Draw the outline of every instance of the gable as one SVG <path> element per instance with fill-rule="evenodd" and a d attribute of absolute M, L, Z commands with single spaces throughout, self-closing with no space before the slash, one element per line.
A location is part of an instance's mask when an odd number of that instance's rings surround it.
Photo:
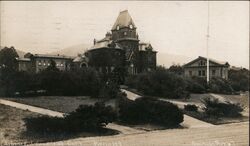
<path fill-rule="evenodd" d="M 206 66 L 207 64 L 207 59 L 204 57 L 198 57 L 198 58 L 184 65 L 183 67 L 199 67 Z M 219 63 L 213 60 L 214 59 L 209 59 L 209 66 L 227 66 L 228 63 Z"/>

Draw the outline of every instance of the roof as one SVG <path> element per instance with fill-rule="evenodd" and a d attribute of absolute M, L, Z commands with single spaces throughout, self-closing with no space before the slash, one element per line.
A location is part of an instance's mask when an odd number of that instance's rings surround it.
<path fill-rule="evenodd" d="M 132 19 L 132 18 L 128 12 L 128 10 L 123 10 L 125 11 L 121 11 L 119 15 L 116 20 L 116 21 L 113 26 L 112 29 L 113 30 L 115 30 L 117 27 L 118 25 L 120 28 L 129 27 L 129 25 L 132 25 L 134 29 L 136 27 Z"/>
<path fill-rule="evenodd" d="M 63 59 L 72 59 L 74 58 L 67 56 L 57 54 L 59 55 L 42 54 L 32 54 L 32 57 L 43 58 L 50 58 Z"/>
<path fill-rule="evenodd" d="M 27 61 L 27 62 L 32 60 L 29 59 L 31 58 L 17 58 L 18 61 Z"/>
<path fill-rule="evenodd" d="M 122 49 L 122 48 L 118 43 L 114 43 L 115 46 L 111 47 L 110 45 L 114 42 L 113 41 L 109 39 L 108 40 L 106 36 L 105 38 L 101 40 L 96 42 L 97 43 L 93 45 L 90 49 L 90 50 L 104 48 L 109 48 Z"/>
<path fill-rule="evenodd" d="M 142 42 L 143 43 L 139 43 L 139 50 L 144 51 L 148 49 L 153 49 L 150 43 L 146 43 Z"/>
<path fill-rule="evenodd" d="M 209 62 L 222 66 L 229 66 L 229 63 L 224 61 L 218 61 L 214 59 L 209 58 Z M 192 64 L 197 61 L 203 59 L 203 60 L 207 60 L 207 58 L 205 57 L 199 56 L 199 57 L 194 60 L 193 60 L 188 63 L 182 66 L 185 67 L 189 65 Z"/>
<path fill-rule="evenodd" d="M 86 62 L 86 57 L 83 55 L 80 56 L 79 54 L 76 58 L 74 58 L 73 62 Z"/>

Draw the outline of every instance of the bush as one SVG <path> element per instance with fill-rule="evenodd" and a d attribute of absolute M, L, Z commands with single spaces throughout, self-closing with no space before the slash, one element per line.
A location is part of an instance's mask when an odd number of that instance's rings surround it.
<path fill-rule="evenodd" d="M 249 91 L 249 73 L 250 73 L 248 69 L 242 68 L 244 69 L 236 70 L 230 69 L 228 73 L 228 78 L 230 83 L 232 87 L 235 91 Z"/>
<path fill-rule="evenodd" d="M 222 78 L 218 78 L 219 77 L 215 78 L 212 78 L 209 83 L 209 88 L 210 92 L 216 93 L 231 94 L 233 93 L 233 90 L 228 81 Z"/>
<path fill-rule="evenodd" d="M 100 92 L 98 97 L 103 98 L 114 98 L 118 97 L 119 92 L 120 92 L 119 88 L 119 84 L 118 86 L 115 82 L 111 81 L 109 81 L 101 87 Z"/>
<path fill-rule="evenodd" d="M 27 130 L 28 131 L 36 132 L 41 133 L 49 133 L 54 132 L 58 133 L 63 132 L 83 132 L 81 131 L 97 132 L 104 126 L 116 120 L 117 116 L 114 110 L 109 106 L 105 106 L 104 103 L 97 103 L 94 105 L 80 105 L 75 111 L 70 113 L 64 117 L 51 117 L 45 116 L 34 118 L 28 118 L 24 119 Z"/>
<path fill-rule="evenodd" d="M 207 84 L 205 79 L 204 78 L 196 77 L 195 76 L 191 78 L 186 78 L 185 82 L 186 81 L 187 86 L 186 90 L 193 93 L 203 93 L 207 92 Z"/>
<path fill-rule="evenodd" d="M 144 94 L 152 96 L 159 96 L 169 98 L 182 98 L 187 96 L 190 94 L 184 89 L 186 88 L 186 84 L 183 78 L 175 74 L 170 72 L 164 68 L 157 68 L 156 70 L 151 72 L 141 73 L 136 76 L 137 77 L 133 76 L 128 77 L 126 81 L 127 85 L 131 87 L 131 85 L 135 87 L 138 91 L 143 93 Z"/>
<path fill-rule="evenodd" d="M 223 102 L 219 102 L 219 100 L 218 99 L 206 98 L 203 101 L 203 102 L 205 106 L 204 111 L 205 109 L 205 114 L 209 116 L 222 117 L 236 117 L 241 116 L 241 111 L 242 113 L 243 109 L 241 105 L 237 103 Z"/>
<path fill-rule="evenodd" d="M 187 111 L 193 111 L 197 112 L 198 111 L 198 107 L 196 105 L 192 104 L 188 104 L 184 106 L 184 109 Z"/>
<path fill-rule="evenodd" d="M 182 121 L 183 123 L 183 114 L 181 110 L 175 105 L 169 102 L 161 101 L 153 98 L 145 97 L 141 97 L 143 98 L 139 98 L 134 101 L 129 100 L 125 98 L 120 101 L 119 106 L 119 117 L 121 121 L 126 123 L 133 124 L 142 124 L 147 123 L 156 124 L 168 127 L 174 127 L 178 126 Z"/>

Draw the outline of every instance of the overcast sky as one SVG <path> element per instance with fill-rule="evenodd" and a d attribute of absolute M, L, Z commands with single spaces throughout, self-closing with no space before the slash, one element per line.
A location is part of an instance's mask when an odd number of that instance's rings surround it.
<path fill-rule="evenodd" d="M 130 1 L 126 2 L 118 1 L 112 1 L 108 2 L 102 1 L 89 2 L 85 1 L 44 1 L 36 2 L 26 1 L 22 2 L 6 1 L 1 1 L 1 20 L 0 24 L 1 28 L 1 46 L 13 46 L 17 49 L 37 53 L 46 53 L 54 51 L 79 44 L 92 44 L 94 38 L 99 39 L 103 38 L 106 32 L 110 30 L 116 19 L 120 11 L 127 9 L 131 15 L 135 23 L 141 41 L 150 42 L 154 48 L 160 53 L 165 53 L 182 55 L 194 58 L 198 56 L 206 56 L 206 39 L 208 15 L 207 6 L 208 3 L 203 1 L 191 1 L 187 2 L 173 1 L 157 1 L 153 2 L 145 1 Z M 227 61 L 231 64 L 249 68 L 249 2 L 245 1 L 237 2 L 222 1 L 218 2 L 210 2 L 210 29 L 209 54 L 212 58 L 223 61 Z"/>

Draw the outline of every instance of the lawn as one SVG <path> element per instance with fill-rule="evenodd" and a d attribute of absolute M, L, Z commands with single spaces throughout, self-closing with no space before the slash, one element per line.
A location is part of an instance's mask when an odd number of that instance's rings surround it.
<path fill-rule="evenodd" d="M 0 145 L 12 144 L 17 143 L 27 143 L 30 141 L 27 139 L 23 138 L 23 136 L 22 134 L 25 130 L 24 121 L 23 123 L 23 118 L 28 117 L 34 117 L 38 116 L 38 114 L 27 111 L 21 110 L 0 104 Z"/>
<path fill-rule="evenodd" d="M 80 105 L 87 105 L 85 104 L 91 105 L 97 103 L 95 102 L 103 101 L 108 105 L 114 106 L 115 101 L 111 99 L 111 100 L 100 99 L 96 98 L 92 98 L 85 96 L 39 96 L 37 97 L 23 97 L 7 98 L 3 98 L 5 99 L 13 101 L 20 103 L 26 104 L 30 105 L 44 108 L 60 112 L 68 113 L 73 111 Z"/>
<path fill-rule="evenodd" d="M 196 112 L 184 111 L 184 113 L 195 118 L 211 123 L 216 125 L 223 124 L 233 123 L 249 121 L 249 95 L 247 92 L 246 94 L 240 95 L 232 95 L 218 94 L 221 96 L 226 100 L 235 103 L 239 103 L 243 106 L 244 110 L 241 114 L 243 115 L 239 117 L 229 118 L 231 117 L 223 117 L 219 118 L 211 117 L 207 117 L 200 111 L 201 112 Z M 191 94 L 191 98 L 187 100 L 195 103 L 197 103 L 197 105 L 201 105 L 203 103 L 201 102 L 205 97 L 209 97 L 212 95 L 206 94 Z"/>
<path fill-rule="evenodd" d="M 28 111 L 26 111 L 0 104 L 0 145 L 25 145 L 31 143 L 51 142 L 56 141 L 64 140 L 81 137 L 88 137 L 99 136 L 114 135 L 119 133 L 118 131 L 110 129 L 105 128 L 101 129 L 101 131 L 95 133 L 93 132 L 82 132 L 77 134 L 59 133 L 41 133 L 31 132 L 26 130 L 25 124 L 23 119 L 26 118 L 30 117 L 34 117 L 34 118 L 42 115 Z"/>

